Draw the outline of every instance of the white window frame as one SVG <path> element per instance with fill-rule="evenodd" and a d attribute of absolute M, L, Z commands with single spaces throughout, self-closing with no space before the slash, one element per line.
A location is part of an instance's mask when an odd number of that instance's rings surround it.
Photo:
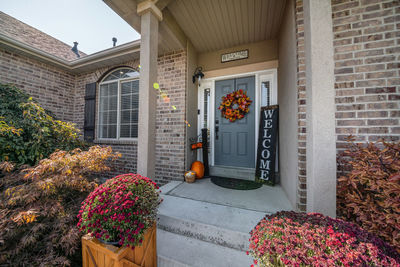
<path fill-rule="evenodd" d="M 96 126 L 97 131 L 96 136 L 98 141 L 118 141 L 116 140 L 125 141 L 137 141 L 138 137 L 127 138 L 125 137 L 121 138 L 120 135 L 120 118 L 121 112 L 120 108 L 121 104 L 121 83 L 133 81 L 138 80 L 139 82 L 140 77 L 139 72 L 137 76 L 133 77 L 123 78 L 107 81 L 102 81 L 105 79 L 112 73 L 118 70 L 123 69 L 129 69 L 126 67 L 120 67 L 122 68 L 114 69 L 107 74 L 98 85 L 97 108 L 97 114 L 96 118 L 97 128 Z M 116 138 L 101 138 L 100 135 L 100 100 L 101 92 L 100 94 L 101 86 L 101 85 L 105 84 L 109 84 L 111 83 L 117 83 L 117 100 L 118 98 L 117 105 L 117 127 Z M 138 106 L 138 114 L 139 112 L 139 104 Z M 137 70 L 131 69 L 135 71 Z"/>

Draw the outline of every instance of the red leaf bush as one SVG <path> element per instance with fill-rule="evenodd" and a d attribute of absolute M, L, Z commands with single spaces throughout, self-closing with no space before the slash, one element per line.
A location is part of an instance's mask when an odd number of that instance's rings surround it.
<path fill-rule="evenodd" d="M 137 174 L 123 174 L 108 180 L 103 184 L 96 188 L 85 200 L 78 216 L 79 219 L 78 226 L 84 233 L 89 233 L 99 239 L 109 242 L 113 242 L 118 241 L 120 245 L 128 246 L 133 248 L 141 243 L 143 239 L 145 231 L 154 224 L 156 218 L 157 208 L 160 202 L 158 188 L 156 184 L 148 178 Z"/>
<path fill-rule="evenodd" d="M 391 143 L 381 142 L 376 144 L 370 143 L 365 145 L 352 143 L 350 148 L 342 154 L 342 159 L 347 159 L 344 166 L 350 166 L 350 171 L 338 179 L 338 196 L 337 200 L 338 208 L 338 214 L 346 220 L 356 223 L 366 230 L 374 233 L 395 247 L 400 254 L 400 143 Z"/>
<path fill-rule="evenodd" d="M 96 177 L 109 171 L 113 161 L 120 157 L 120 154 L 113 153 L 111 147 L 92 146 L 87 152 L 77 149 L 70 152 L 62 151 L 57 151 L 51 154 L 49 158 L 41 160 L 35 167 L 23 168 L 11 172 L 16 165 L 8 162 L 0 163 L 0 266 L 81 266 L 81 235 L 76 225 L 78 221 L 76 217 L 82 202 L 97 185 Z"/>
<path fill-rule="evenodd" d="M 308 214 L 304 213 L 288 212 L 284 211 L 268 216 L 261 220 L 258 224 L 251 232 L 249 251 L 255 260 L 255 264 L 262 266 L 280 266 L 284 265 L 293 266 L 400 266 L 400 256 L 394 249 L 379 238 L 356 225 L 342 220 L 323 216 L 322 214 L 312 213 Z"/>

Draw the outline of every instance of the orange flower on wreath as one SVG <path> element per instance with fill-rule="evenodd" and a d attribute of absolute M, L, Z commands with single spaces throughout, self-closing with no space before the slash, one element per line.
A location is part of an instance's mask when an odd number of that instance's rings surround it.
<path fill-rule="evenodd" d="M 236 91 L 235 91 L 226 95 L 222 97 L 222 101 L 218 109 L 220 110 L 223 117 L 227 119 L 231 122 L 233 122 L 238 119 L 242 119 L 250 111 L 249 107 L 253 101 L 247 96 L 247 92 L 241 89 Z"/>

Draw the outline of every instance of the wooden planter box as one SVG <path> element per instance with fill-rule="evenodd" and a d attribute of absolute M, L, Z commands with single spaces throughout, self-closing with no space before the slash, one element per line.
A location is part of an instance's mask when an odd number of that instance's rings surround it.
<path fill-rule="evenodd" d="M 123 247 L 119 248 L 112 245 L 107 245 L 88 235 L 82 236 L 82 247 L 83 267 L 150 267 L 157 266 L 156 237 L 156 224 L 149 228 L 145 234 L 143 242 L 141 246 L 137 247 L 133 250 L 130 248 Z"/>

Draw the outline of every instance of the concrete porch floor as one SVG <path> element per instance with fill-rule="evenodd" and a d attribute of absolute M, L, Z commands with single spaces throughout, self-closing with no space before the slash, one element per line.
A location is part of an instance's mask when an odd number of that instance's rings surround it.
<path fill-rule="evenodd" d="M 161 194 L 211 203 L 250 210 L 268 213 L 274 213 L 283 210 L 292 210 L 293 208 L 280 185 L 272 186 L 263 185 L 261 188 L 253 190 L 236 190 L 224 188 L 216 185 L 212 183 L 210 178 L 206 178 L 202 179 L 198 179 L 195 183 L 173 182 L 164 187 L 164 192 Z"/>
<path fill-rule="evenodd" d="M 163 201 L 159 208 L 158 217 L 157 248 L 159 259 L 159 266 L 250 266 L 252 259 L 244 253 L 248 248 L 249 233 L 264 216 L 282 210 L 292 210 L 290 203 L 280 186 L 271 187 L 263 186 L 259 189 L 243 191 L 223 188 L 213 184 L 209 178 L 197 180 L 192 184 L 176 181 L 171 182 L 161 188 Z"/>

